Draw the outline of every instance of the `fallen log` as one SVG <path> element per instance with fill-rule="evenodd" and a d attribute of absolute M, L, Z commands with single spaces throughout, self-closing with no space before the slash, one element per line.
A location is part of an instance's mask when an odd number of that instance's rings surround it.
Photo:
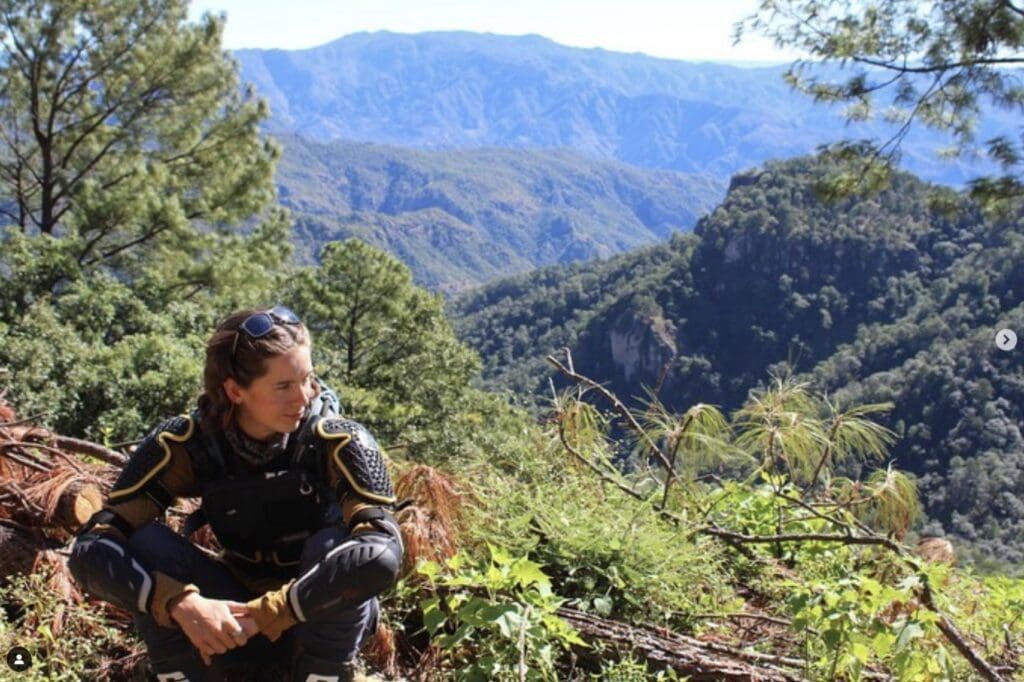
<path fill-rule="evenodd" d="M 12 426 L 5 429 L 11 436 L 13 440 L 25 442 L 36 442 L 50 445 L 61 450 L 95 458 L 105 463 L 120 467 L 127 462 L 128 457 L 123 454 L 89 441 L 59 435 L 43 428 L 31 426 Z"/>
<path fill-rule="evenodd" d="M 44 551 L 61 547 L 75 531 L 102 507 L 103 496 L 102 491 L 113 471 L 108 464 L 89 464 L 77 458 L 75 452 L 59 450 L 54 444 L 57 439 L 47 430 L 7 426 L 0 428 L 0 582 L 12 575 L 33 572 Z"/>
<path fill-rule="evenodd" d="M 805 679 L 793 668 L 801 665 L 801 661 L 780 656 L 746 651 L 674 633 L 663 634 L 651 628 L 605 619 L 573 609 L 562 607 L 557 614 L 576 629 L 584 639 L 596 639 L 627 650 L 634 655 L 639 655 L 657 667 L 669 667 L 692 680 L 763 682 L 793 682 Z"/>

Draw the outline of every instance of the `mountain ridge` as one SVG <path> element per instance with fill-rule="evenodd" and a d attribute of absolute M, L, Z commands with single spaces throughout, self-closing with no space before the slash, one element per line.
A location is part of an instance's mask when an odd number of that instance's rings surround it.
<path fill-rule="evenodd" d="M 714 206 L 724 192 L 724 185 L 714 179 L 664 170 L 638 169 L 618 161 L 590 159 L 570 150 L 513 150 L 494 148 L 443 151 L 408 149 L 370 143 L 314 142 L 295 136 L 281 137 L 285 149 L 278 170 L 279 202 L 292 211 L 300 260 L 313 262 L 323 242 L 357 236 L 400 257 L 413 271 L 417 282 L 444 291 L 455 291 L 487 280 L 554 263 L 605 257 L 668 238 L 673 232 L 690 230 L 702 213 Z"/>
<path fill-rule="evenodd" d="M 522 148 L 568 147 L 597 158 L 615 158 L 639 166 L 712 174 L 724 181 L 733 174 L 772 159 L 803 155 L 836 138 L 836 129 L 846 126 L 838 112 L 790 90 L 780 77 L 785 67 L 744 68 L 710 62 L 687 62 L 593 48 L 569 48 L 539 36 L 516 37 L 457 32 L 402 34 L 381 32 L 350 35 L 303 51 L 247 49 L 235 52 L 243 80 L 250 81 L 270 101 L 272 116 L 267 129 L 274 133 L 291 132 L 319 140 L 344 139 L 423 148 L 457 148 L 487 146 Z M 930 130 L 916 129 L 902 142 L 907 168 L 930 180 L 961 185 L 976 169 L 964 162 L 933 159 L 932 152 L 946 144 Z M 846 127 L 849 137 L 880 136 L 892 130 L 875 122 Z M 979 138 L 1011 120 L 1003 111 L 987 112 Z"/>

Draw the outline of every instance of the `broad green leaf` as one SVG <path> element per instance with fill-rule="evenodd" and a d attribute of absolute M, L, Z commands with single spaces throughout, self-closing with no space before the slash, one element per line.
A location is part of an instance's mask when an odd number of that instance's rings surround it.
<path fill-rule="evenodd" d="M 606 596 L 602 597 L 596 597 L 593 601 L 594 607 L 597 612 L 603 616 L 609 616 L 612 612 L 614 601 L 609 597 Z"/>
<path fill-rule="evenodd" d="M 519 558 L 512 564 L 510 572 L 510 577 L 516 581 L 519 586 L 524 588 L 534 583 L 549 584 L 549 578 L 543 573 L 541 565 L 526 558 Z"/>
<path fill-rule="evenodd" d="M 920 626 L 912 622 L 908 622 L 902 629 L 897 638 L 895 646 L 895 652 L 901 652 L 915 640 L 923 636 L 924 632 Z"/>
<path fill-rule="evenodd" d="M 500 566 L 504 566 L 509 564 L 512 562 L 512 558 L 509 552 L 505 548 L 489 543 L 487 544 L 491 556 L 491 560 L 496 564 Z"/>
<path fill-rule="evenodd" d="M 895 638 L 891 633 L 885 632 L 881 632 L 874 637 L 872 641 L 872 647 L 879 658 L 887 657 L 892 649 Z"/>
<path fill-rule="evenodd" d="M 439 601 L 436 597 L 421 602 L 420 606 L 423 613 L 424 626 L 429 634 L 433 635 L 443 626 L 446 621 L 446 617 L 439 607 Z"/>

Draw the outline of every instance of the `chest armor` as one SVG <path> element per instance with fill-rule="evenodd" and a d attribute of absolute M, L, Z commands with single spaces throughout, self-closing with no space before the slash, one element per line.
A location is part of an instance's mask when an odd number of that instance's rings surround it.
<path fill-rule="evenodd" d="M 201 436 L 202 452 L 193 454 L 194 465 L 199 464 L 197 472 L 204 516 L 232 564 L 249 575 L 287 577 L 295 574 L 300 566 L 302 549 L 309 536 L 327 526 L 341 523 L 341 512 L 324 478 L 322 463 L 315 446 L 300 437 L 284 452 L 263 469 L 255 472 L 244 466 L 222 438 Z"/>

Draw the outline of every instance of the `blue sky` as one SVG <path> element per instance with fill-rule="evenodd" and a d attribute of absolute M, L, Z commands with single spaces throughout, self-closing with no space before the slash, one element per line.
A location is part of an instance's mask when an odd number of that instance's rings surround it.
<path fill-rule="evenodd" d="M 194 18 L 207 11 L 227 13 L 225 45 L 229 50 L 248 47 L 296 49 L 315 46 L 354 32 L 385 30 L 406 33 L 436 30 L 463 30 L 513 35 L 536 33 L 570 46 L 593 47 L 679 59 L 739 62 L 784 62 L 793 59 L 793 54 L 781 52 L 761 37 L 750 36 L 737 46 L 732 45 L 733 24 L 753 12 L 759 0 L 541 0 L 288 0 L 194 0 L 189 13 Z"/>

